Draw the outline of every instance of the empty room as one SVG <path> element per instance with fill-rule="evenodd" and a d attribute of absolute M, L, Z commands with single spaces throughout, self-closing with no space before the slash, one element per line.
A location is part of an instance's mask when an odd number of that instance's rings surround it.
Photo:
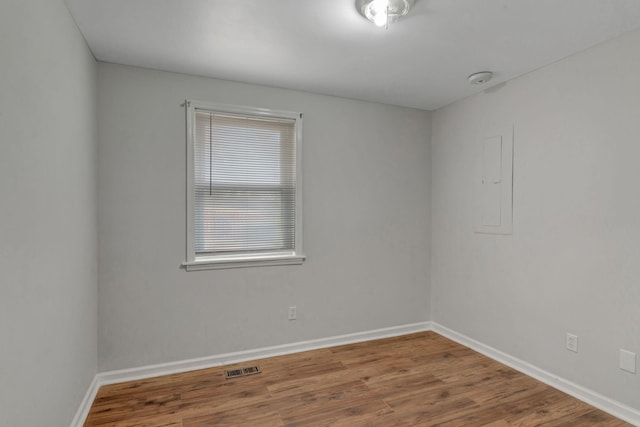
<path fill-rule="evenodd" d="M 640 179 L 640 0 L 0 0 L 0 427 L 117 426 L 640 426 Z"/>

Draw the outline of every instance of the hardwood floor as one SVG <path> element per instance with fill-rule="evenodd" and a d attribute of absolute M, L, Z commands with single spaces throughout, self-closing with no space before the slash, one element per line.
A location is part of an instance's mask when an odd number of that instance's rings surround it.
<path fill-rule="evenodd" d="M 224 426 L 480 426 L 494 427 L 515 426 L 626 426 L 630 425 L 544 384 L 432 332 L 415 334 L 276 357 L 225 367 L 207 369 L 101 387 L 84 426 L 169 426 L 173 427 Z M 261 366 L 263 373 L 231 379 L 224 379 L 224 369 L 255 365 Z"/>

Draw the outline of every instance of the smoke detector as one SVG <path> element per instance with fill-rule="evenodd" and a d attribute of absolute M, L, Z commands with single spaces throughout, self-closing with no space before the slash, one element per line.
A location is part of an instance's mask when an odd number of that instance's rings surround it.
<path fill-rule="evenodd" d="M 488 82 L 492 79 L 493 75 L 494 74 L 490 71 L 481 71 L 483 72 L 478 72 L 470 75 L 468 78 L 469 83 L 473 85 L 479 85 L 484 84 Z"/>

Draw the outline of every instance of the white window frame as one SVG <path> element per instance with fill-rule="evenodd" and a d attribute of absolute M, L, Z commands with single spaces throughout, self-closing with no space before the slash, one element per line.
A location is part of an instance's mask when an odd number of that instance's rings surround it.
<path fill-rule="evenodd" d="M 186 99 L 185 104 L 187 131 L 187 163 L 186 196 L 187 214 L 186 261 L 181 264 L 187 271 L 247 267 L 285 265 L 298 265 L 303 263 L 306 258 L 303 252 L 302 223 L 302 113 L 242 106 L 221 104 Z M 255 117 L 295 119 L 296 139 L 296 153 L 295 234 L 294 250 L 265 253 L 248 253 L 233 255 L 197 256 L 195 246 L 195 175 L 195 116 L 196 110 L 205 110 L 217 113 L 227 113 Z"/>

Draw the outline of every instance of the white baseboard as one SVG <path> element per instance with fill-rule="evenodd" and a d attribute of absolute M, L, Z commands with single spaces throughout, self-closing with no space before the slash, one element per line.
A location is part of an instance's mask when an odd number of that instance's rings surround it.
<path fill-rule="evenodd" d="M 418 323 L 356 333 L 318 339 L 268 347 L 185 360 L 121 370 L 102 372 L 97 375 L 99 385 L 103 385 L 135 380 L 214 367 L 247 361 L 312 350 L 402 335 L 429 330 L 431 330 L 431 322 Z"/>
<path fill-rule="evenodd" d="M 589 404 L 636 426 L 640 426 L 640 411 L 609 398 L 537 367 L 531 364 L 500 351 L 432 321 L 432 330 L 450 339 L 536 379 Z"/>
<path fill-rule="evenodd" d="M 84 424 L 99 389 L 98 376 L 96 375 L 93 379 L 71 423 L 71 427 L 83 427 Z"/>
<path fill-rule="evenodd" d="M 197 370 L 288 354 L 354 343 L 391 337 L 431 330 L 431 322 L 416 323 L 368 331 L 268 347 L 172 362 L 121 370 L 101 372 L 96 375 L 70 427 L 82 427 L 98 390 L 101 386 L 111 384 Z"/>

